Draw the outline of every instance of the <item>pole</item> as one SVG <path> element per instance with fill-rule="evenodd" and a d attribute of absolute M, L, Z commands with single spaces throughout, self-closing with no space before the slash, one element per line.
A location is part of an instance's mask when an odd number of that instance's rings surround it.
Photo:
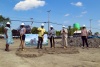
<path fill-rule="evenodd" d="M 91 23 L 92 19 L 90 19 L 90 32 L 93 32 L 91 30 Z M 91 33 L 91 34 L 92 34 L 93 33 Z"/>
<path fill-rule="evenodd" d="M 33 18 L 30 18 L 31 22 L 32 22 L 30 28 L 31 26 L 31 30 L 32 30 Z M 31 33 L 32 33 L 32 32 L 31 31 Z"/>
<path fill-rule="evenodd" d="M 90 19 L 90 32 L 91 30 L 91 23 L 92 19 Z"/>
<path fill-rule="evenodd" d="M 50 24 L 50 14 L 51 10 L 47 11 L 48 13 L 48 30 L 49 32 Z"/>

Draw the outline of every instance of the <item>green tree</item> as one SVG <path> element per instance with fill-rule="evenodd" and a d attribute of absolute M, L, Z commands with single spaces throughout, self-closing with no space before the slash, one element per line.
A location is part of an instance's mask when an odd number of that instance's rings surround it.
<path fill-rule="evenodd" d="M 98 35 L 99 33 L 100 32 L 95 32 L 94 35 Z"/>
<path fill-rule="evenodd" d="M 34 34 L 38 34 L 38 29 L 37 31 L 38 28 L 37 27 L 33 27 L 31 31 L 33 35 Z"/>
<path fill-rule="evenodd" d="M 38 29 L 37 31 L 38 27 L 33 27 L 31 31 L 33 35 L 34 34 L 38 34 Z M 45 33 L 46 34 L 48 34 L 47 30 Z"/>
<path fill-rule="evenodd" d="M 60 36 L 61 35 L 61 31 L 56 31 L 56 36 Z"/>
<path fill-rule="evenodd" d="M 1 15 L 0 16 L 0 24 L 3 24 L 4 27 L 7 21 L 8 22 L 9 21 L 10 23 L 10 19 L 8 18 L 6 18 Z"/>
<path fill-rule="evenodd" d="M 5 23 L 9 21 L 10 23 L 10 19 L 8 18 L 6 18 L 1 15 L 0 16 L 0 33 L 4 33 L 4 26 L 7 24 Z"/>

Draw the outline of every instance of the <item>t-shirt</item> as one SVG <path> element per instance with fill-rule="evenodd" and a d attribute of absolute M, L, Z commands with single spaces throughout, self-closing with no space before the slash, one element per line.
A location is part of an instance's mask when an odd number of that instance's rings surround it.
<path fill-rule="evenodd" d="M 24 33 L 25 29 L 26 28 L 21 28 L 20 33 L 21 34 L 25 34 L 25 31 Z"/>
<path fill-rule="evenodd" d="M 82 29 L 84 30 L 81 30 L 81 36 L 87 36 L 88 33 L 86 29 Z"/>
<path fill-rule="evenodd" d="M 38 34 L 39 37 L 43 37 L 44 32 L 45 34 L 45 29 L 43 28 L 38 28 L 39 33 Z"/>
<path fill-rule="evenodd" d="M 49 38 L 51 38 L 51 36 L 55 37 L 56 33 L 57 32 L 53 29 L 51 30 L 49 30 L 48 35 Z"/>

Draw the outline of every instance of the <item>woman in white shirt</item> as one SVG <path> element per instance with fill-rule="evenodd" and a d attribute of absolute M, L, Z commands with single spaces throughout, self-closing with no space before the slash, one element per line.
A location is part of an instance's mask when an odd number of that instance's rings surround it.
<path fill-rule="evenodd" d="M 24 23 L 21 24 L 20 37 L 21 42 L 20 45 L 22 50 L 24 50 L 25 38 L 26 28 L 24 27 Z"/>

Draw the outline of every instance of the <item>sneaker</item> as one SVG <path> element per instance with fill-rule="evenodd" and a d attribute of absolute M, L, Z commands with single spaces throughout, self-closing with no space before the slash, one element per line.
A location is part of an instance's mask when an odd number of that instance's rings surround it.
<path fill-rule="evenodd" d="M 66 47 L 63 48 L 66 49 Z"/>
<path fill-rule="evenodd" d="M 54 48 L 53 46 L 52 48 Z"/>
<path fill-rule="evenodd" d="M 84 49 L 84 47 L 81 48 Z"/>
<path fill-rule="evenodd" d="M 23 52 L 25 49 L 22 49 Z"/>

